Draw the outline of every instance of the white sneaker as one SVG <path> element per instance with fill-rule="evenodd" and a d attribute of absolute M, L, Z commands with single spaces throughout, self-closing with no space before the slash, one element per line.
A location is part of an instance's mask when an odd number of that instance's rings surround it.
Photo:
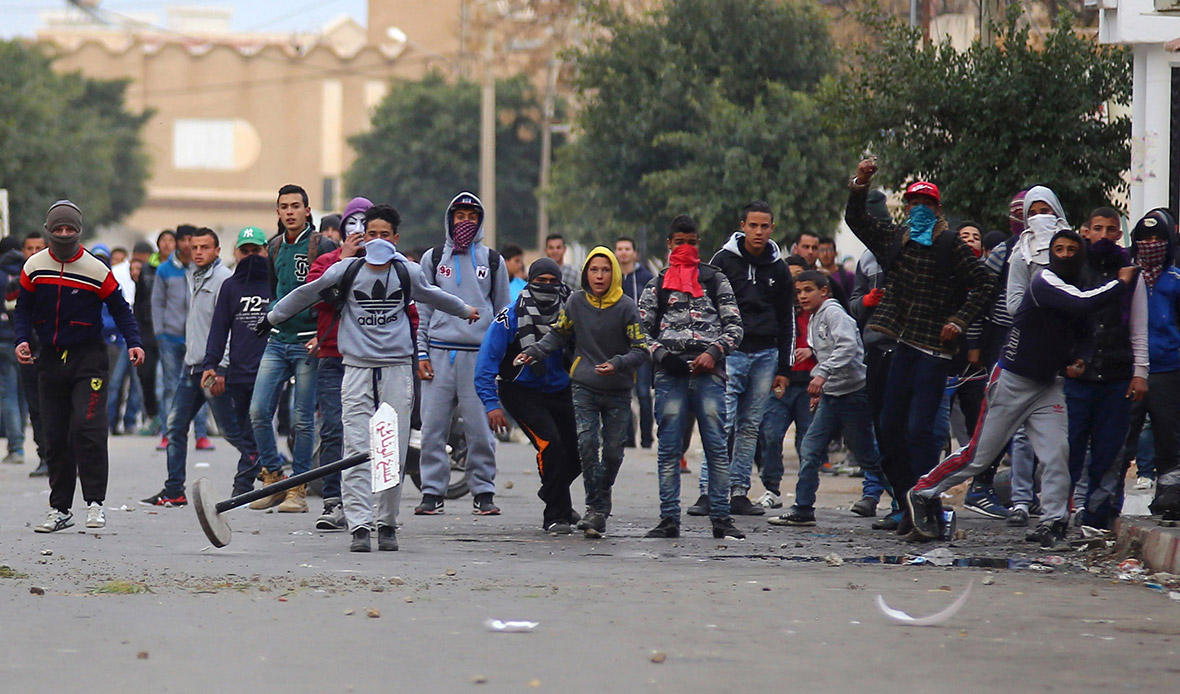
<path fill-rule="evenodd" d="M 757 500 L 756 505 L 766 508 L 777 509 L 783 506 L 780 495 L 774 493 L 769 491 L 767 491 Z"/>
<path fill-rule="evenodd" d="M 1152 490 L 1155 486 L 1155 479 L 1144 477 L 1138 477 L 1133 488 L 1139 491 L 1145 491 Z"/>
<path fill-rule="evenodd" d="M 104 528 L 106 523 L 104 506 L 96 501 L 89 504 L 87 518 L 85 525 L 88 528 Z"/>
<path fill-rule="evenodd" d="M 40 533 L 51 533 L 73 526 L 73 520 L 72 513 L 68 512 L 64 513 L 52 508 L 48 512 L 45 522 L 34 527 L 34 531 Z"/>

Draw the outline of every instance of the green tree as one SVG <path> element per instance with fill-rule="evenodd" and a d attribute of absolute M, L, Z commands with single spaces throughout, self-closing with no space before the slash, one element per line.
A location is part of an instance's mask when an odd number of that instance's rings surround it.
<path fill-rule="evenodd" d="M 443 217 L 448 200 L 463 189 L 478 193 L 480 140 L 480 85 L 470 82 L 447 83 L 439 73 L 432 73 L 420 81 L 397 82 L 375 113 L 370 131 L 349 140 L 359 156 L 345 178 L 348 194 L 394 205 L 402 216 L 401 238 L 405 246 L 435 246 L 443 241 Z M 536 233 L 537 202 L 535 193 L 539 171 L 540 146 L 539 131 L 540 106 L 533 88 L 523 76 L 497 83 L 497 242 L 531 246 Z"/>
<path fill-rule="evenodd" d="M 770 0 L 668 0 L 652 13 L 641 15 L 599 9 L 595 21 L 601 32 L 573 57 L 578 69 L 576 87 L 583 101 L 576 123 L 577 137 L 558 154 L 554 175 L 554 215 L 559 229 L 588 239 L 648 229 L 650 243 L 658 243 L 669 219 L 679 213 L 691 213 L 702 225 L 712 245 L 734 228 L 740 208 L 752 198 L 765 198 L 776 207 L 778 227 L 790 234 L 802 229 L 826 229 L 836 222 L 840 209 L 836 201 L 842 177 L 830 140 L 824 135 L 811 93 L 834 66 L 834 54 L 825 18 L 814 3 Z"/>
<path fill-rule="evenodd" d="M 855 49 L 852 69 L 825 85 L 822 95 L 829 121 L 851 148 L 866 147 L 881 159 L 880 183 L 896 188 L 918 177 L 934 181 L 941 187 L 944 203 L 952 213 L 1006 229 L 1007 204 L 1014 193 L 1039 182 L 1054 188 L 1071 218 L 1076 220 L 1126 186 L 1121 177 L 1129 161 L 1130 117 L 1110 117 L 1107 106 L 1128 101 L 1131 83 L 1129 53 L 1121 47 L 1103 46 L 1072 31 L 1070 14 L 1063 12 L 1041 43 L 1030 40 L 1028 25 L 1021 25 L 1019 7 L 1012 7 L 998 31 L 996 44 L 974 43 L 962 53 L 946 45 L 923 45 L 920 32 L 895 19 L 866 11 L 861 18 L 870 31 L 866 41 Z"/>
<path fill-rule="evenodd" d="M 52 58 L 38 47 L 15 42 L 0 42 L 0 186 L 9 189 L 12 234 L 25 234 L 42 228 L 44 212 L 54 200 L 68 197 L 81 206 L 88 230 L 123 219 L 144 201 L 149 159 L 140 138 L 141 130 L 152 113 L 131 114 L 124 107 L 127 80 L 95 81 L 76 73 L 61 75 L 52 71 Z"/>

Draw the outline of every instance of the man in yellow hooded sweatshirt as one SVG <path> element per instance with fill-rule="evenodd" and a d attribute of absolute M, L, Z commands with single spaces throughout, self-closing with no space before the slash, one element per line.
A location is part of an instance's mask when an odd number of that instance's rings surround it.
<path fill-rule="evenodd" d="M 589 537 L 601 537 L 606 528 L 606 518 L 611 514 L 611 491 L 622 461 L 630 416 L 630 396 L 637 368 L 650 358 L 637 304 L 623 293 L 620 265 L 611 250 L 600 246 L 590 251 L 581 273 L 581 290 L 571 295 L 550 332 L 540 341 L 525 349 L 516 360 L 519 365 L 543 360 L 548 354 L 574 340 L 574 357 L 570 372 L 578 442 L 578 450 L 586 493 L 587 512 L 578 526 Z"/>

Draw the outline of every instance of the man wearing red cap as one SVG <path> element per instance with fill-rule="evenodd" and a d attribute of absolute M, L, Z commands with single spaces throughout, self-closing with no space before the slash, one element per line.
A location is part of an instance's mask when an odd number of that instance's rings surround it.
<path fill-rule="evenodd" d="M 886 273 L 885 293 L 867 328 L 895 338 L 899 344 L 889 368 L 884 395 L 885 407 L 880 416 L 881 446 L 886 457 L 885 473 L 897 499 L 913 486 L 918 477 L 938 464 L 943 443 L 931 428 L 941 403 L 956 340 L 985 307 L 994 288 L 994 278 L 955 234 L 947 233 L 948 223 L 941 215 L 941 196 L 937 185 L 921 180 L 910 185 L 903 196 L 907 221 L 900 225 L 876 219 L 866 212 L 866 200 L 871 181 L 878 168 L 875 159 L 862 160 L 851 183 L 845 220 L 852 231 L 878 259 Z M 910 523 L 903 520 L 899 532 L 909 533 Z"/>

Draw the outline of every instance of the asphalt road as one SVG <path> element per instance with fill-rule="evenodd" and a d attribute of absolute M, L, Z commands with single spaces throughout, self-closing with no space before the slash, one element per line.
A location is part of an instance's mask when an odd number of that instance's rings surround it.
<path fill-rule="evenodd" d="M 844 509 L 859 496 L 857 479 L 823 478 L 817 528 L 774 528 L 762 518 L 738 518 L 747 541 L 712 540 L 706 519 L 685 518 L 683 538 L 671 542 L 641 538 L 657 519 L 654 452 L 629 450 L 616 490 L 607 537 L 598 541 L 542 534 L 533 451 L 524 445 L 500 445 L 500 517 L 472 517 L 469 497 L 448 503 L 443 517 L 413 517 L 418 493 L 406 493 L 397 553 L 350 554 L 347 534 L 313 531 L 318 502 L 306 516 L 235 510 L 226 514 L 236 533 L 228 548 L 211 548 L 191 509 L 151 509 L 136 502 L 160 489 L 165 461 L 148 438 L 112 438 L 108 528 L 84 532 L 82 500 L 74 507 L 79 526 L 50 536 L 31 532 L 46 510 L 47 481 L 26 477 L 31 466 L 0 466 L 0 562 L 16 576 L 0 579 L 0 691 L 186 692 L 551 691 L 571 692 L 846 691 L 1174 691 L 1180 667 L 1180 604 L 1162 594 L 1089 573 L 1085 554 L 1048 559 L 1022 541 L 1022 533 L 969 514 L 959 517 L 966 539 L 918 547 L 874 530 Z M 1050 571 L 863 564 L 862 559 L 926 552 L 944 546 L 958 556 L 1057 563 Z M 874 605 L 879 593 L 894 607 L 925 616 L 948 605 L 974 580 L 974 588 L 963 609 L 942 626 L 921 628 L 890 624 Z M 218 451 L 190 456 L 189 476 L 208 476 L 228 491 L 235 457 L 220 438 Z M 487 619 L 538 621 L 531 633 L 494 633 L 484 625 Z M 695 477 L 685 476 L 684 503 L 696 498 Z"/>

